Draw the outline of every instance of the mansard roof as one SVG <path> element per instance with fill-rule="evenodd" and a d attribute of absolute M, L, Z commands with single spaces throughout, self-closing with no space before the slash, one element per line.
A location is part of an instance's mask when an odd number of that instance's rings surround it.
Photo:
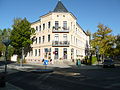
<path fill-rule="evenodd" d="M 55 12 L 68 12 L 68 11 L 65 7 L 61 1 L 58 1 L 58 2 L 54 10 L 52 11 Z"/>

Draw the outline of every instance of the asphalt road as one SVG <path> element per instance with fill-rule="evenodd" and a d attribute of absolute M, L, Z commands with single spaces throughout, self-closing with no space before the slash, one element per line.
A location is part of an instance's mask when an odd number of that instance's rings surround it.
<path fill-rule="evenodd" d="M 120 90 L 120 67 L 115 67 L 117 68 L 108 68 L 102 69 L 104 68 L 98 69 L 82 69 L 64 68 L 54 68 L 54 72 L 50 73 L 33 73 L 28 70 L 23 72 L 24 71 L 19 71 L 13 70 L 14 73 L 8 74 L 7 79 L 8 82 L 14 85 L 23 89 L 24 90 Z"/>

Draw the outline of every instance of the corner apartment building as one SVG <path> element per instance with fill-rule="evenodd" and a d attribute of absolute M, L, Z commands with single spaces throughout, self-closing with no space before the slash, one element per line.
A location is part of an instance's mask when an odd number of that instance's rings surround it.
<path fill-rule="evenodd" d="M 40 17 L 41 18 L 37 21 L 32 23 L 31 26 L 33 28 L 35 28 L 36 32 L 34 33 L 37 33 L 30 38 L 34 38 L 34 41 L 32 45 L 31 44 L 32 50 L 33 51 L 30 51 L 26 57 L 26 60 L 29 62 L 38 61 L 38 62 L 44 58 L 44 59 L 61 60 L 69 60 L 83 58 L 85 55 L 85 50 L 88 45 L 89 47 L 89 36 L 87 36 L 85 32 L 80 26 L 77 22 L 77 18 L 70 12 L 68 11 L 62 3 L 63 2 L 59 1 L 58 2 L 54 10 L 53 11 L 46 14 Z"/>

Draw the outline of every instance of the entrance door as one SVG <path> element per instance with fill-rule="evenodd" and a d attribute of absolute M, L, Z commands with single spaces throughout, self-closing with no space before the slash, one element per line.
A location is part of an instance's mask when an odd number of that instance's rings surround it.
<path fill-rule="evenodd" d="M 55 48 L 55 55 L 54 59 L 58 59 L 58 48 Z"/>
<path fill-rule="evenodd" d="M 66 59 L 67 59 L 67 48 L 64 48 L 63 51 L 63 58 Z"/>

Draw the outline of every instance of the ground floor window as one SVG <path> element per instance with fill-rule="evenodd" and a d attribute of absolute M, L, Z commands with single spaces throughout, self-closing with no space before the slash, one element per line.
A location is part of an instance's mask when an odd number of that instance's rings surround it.
<path fill-rule="evenodd" d="M 30 55 L 33 56 L 33 48 L 31 52 L 30 50 Z"/>
<path fill-rule="evenodd" d="M 44 56 L 45 58 L 50 59 L 51 59 L 51 48 L 44 48 L 45 55 Z"/>
<path fill-rule="evenodd" d="M 67 59 L 67 48 L 63 48 L 63 58 L 66 59 Z"/>
<path fill-rule="evenodd" d="M 37 49 L 35 49 L 35 56 L 37 56 Z"/>
<path fill-rule="evenodd" d="M 44 57 L 47 58 L 48 56 L 48 48 L 46 48 L 44 49 L 45 55 Z"/>
<path fill-rule="evenodd" d="M 40 48 L 39 50 L 39 57 L 40 55 Z"/>
<path fill-rule="evenodd" d="M 58 59 L 59 55 L 58 52 L 59 54 L 58 48 L 55 48 L 55 55 L 54 59 Z"/>
<path fill-rule="evenodd" d="M 74 49 L 72 47 L 71 52 L 71 59 L 74 59 Z"/>

